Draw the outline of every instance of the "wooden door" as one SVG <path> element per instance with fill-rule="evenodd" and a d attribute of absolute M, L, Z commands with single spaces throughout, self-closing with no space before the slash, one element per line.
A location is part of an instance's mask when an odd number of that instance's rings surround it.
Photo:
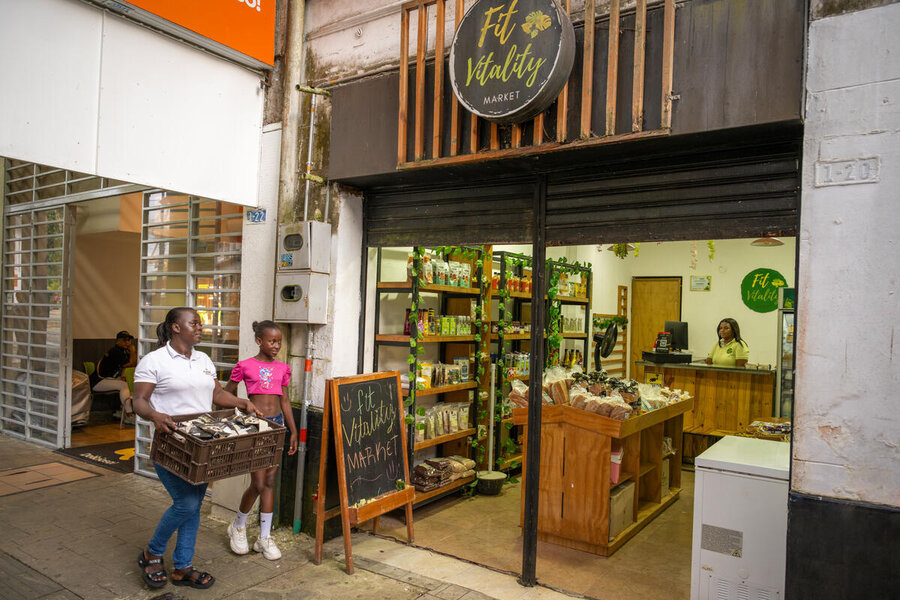
<path fill-rule="evenodd" d="M 666 321 L 681 321 L 681 295 L 682 281 L 681 277 L 659 277 L 645 278 L 637 277 L 632 279 L 632 307 L 629 325 L 631 331 L 630 372 L 633 379 L 643 382 L 643 367 L 637 367 L 635 363 L 641 360 L 642 351 L 651 350 L 658 334 L 663 328 Z"/>

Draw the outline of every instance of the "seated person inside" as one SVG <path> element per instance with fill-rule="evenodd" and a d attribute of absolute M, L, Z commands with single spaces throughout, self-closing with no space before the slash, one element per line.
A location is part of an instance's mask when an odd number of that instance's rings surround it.
<path fill-rule="evenodd" d="M 718 341 L 713 347 L 706 359 L 706 363 L 716 366 L 731 367 L 742 367 L 748 362 L 749 354 L 747 343 L 741 338 L 739 324 L 732 317 L 721 320 L 717 328 Z"/>
<path fill-rule="evenodd" d="M 108 350 L 99 361 L 94 372 L 91 376 L 91 387 L 94 392 L 110 392 L 117 391 L 120 397 L 121 409 L 126 415 L 125 420 L 130 423 L 134 423 L 131 402 L 131 394 L 123 373 L 125 368 L 134 367 L 137 363 L 137 354 L 133 343 L 134 337 L 128 332 L 123 330 L 117 333 L 115 345 Z M 119 418 L 122 414 L 117 410 L 112 416 Z"/>

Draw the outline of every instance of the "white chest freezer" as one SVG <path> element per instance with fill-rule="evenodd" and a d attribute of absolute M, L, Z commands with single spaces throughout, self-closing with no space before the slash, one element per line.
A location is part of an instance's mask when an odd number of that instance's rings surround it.
<path fill-rule="evenodd" d="M 781 600 L 784 596 L 785 566 L 790 454 L 788 443 L 733 436 L 726 436 L 695 459 L 695 476 L 691 591 L 692 600 Z"/>

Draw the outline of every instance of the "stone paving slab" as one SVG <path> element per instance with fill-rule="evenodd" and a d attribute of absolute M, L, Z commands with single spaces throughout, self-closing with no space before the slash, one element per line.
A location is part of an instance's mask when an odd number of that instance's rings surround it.
<path fill-rule="evenodd" d="M 61 485 L 0 497 L 0 600 L 201 600 L 221 598 L 231 600 L 343 599 L 356 600 L 480 600 L 513 597 L 496 595 L 464 580 L 447 581 L 439 575 L 474 568 L 470 563 L 441 556 L 441 567 L 432 571 L 432 553 L 362 533 L 354 534 L 355 574 L 346 575 L 341 537 L 325 543 L 323 564 L 312 564 L 314 541 L 305 535 L 294 535 L 286 527 L 273 532 L 284 558 L 270 562 L 255 552 L 237 557 L 228 548 L 224 522 L 210 518 L 210 502 L 205 502 L 194 562 L 196 568 L 211 572 L 218 580 L 208 591 L 171 586 L 152 591 L 143 584 L 135 558 L 152 535 L 159 518 L 171 501 L 157 481 L 131 474 L 122 474 L 97 468 L 93 477 Z M 75 461 L 78 468 L 92 468 L 51 451 L 0 435 L 0 463 L 12 467 L 56 461 Z M 553 599 L 561 595 L 533 596 L 510 576 L 493 573 L 486 580 L 494 589 L 519 591 L 517 598 Z M 409 561 L 385 560 L 380 553 L 384 548 L 390 557 L 408 556 Z M 247 529 L 251 545 L 259 530 L 252 522 Z M 173 539 L 165 559 L 170 570 Z M 371 552 L 355 553 L 358 544 Z"/>

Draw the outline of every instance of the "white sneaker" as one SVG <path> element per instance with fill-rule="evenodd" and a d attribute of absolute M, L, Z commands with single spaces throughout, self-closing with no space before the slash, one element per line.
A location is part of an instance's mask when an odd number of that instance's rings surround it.
<path fill-rule="evenodd" d="M 278 560 L 283 556 L 271 536 L 265 538 L 261 537 L 256 540 L 253 547 L 254 551 L 262 553 L 265 558 L 269 560 Z"/>
<path fill-rule="evenodd" d="M 235 527 L 233 523 L 228 525 L 227 530 L 231 550 L 235 553 L 241 555 L 249 553 L 249 548 L 246 533 L 246 527 Z"/>

